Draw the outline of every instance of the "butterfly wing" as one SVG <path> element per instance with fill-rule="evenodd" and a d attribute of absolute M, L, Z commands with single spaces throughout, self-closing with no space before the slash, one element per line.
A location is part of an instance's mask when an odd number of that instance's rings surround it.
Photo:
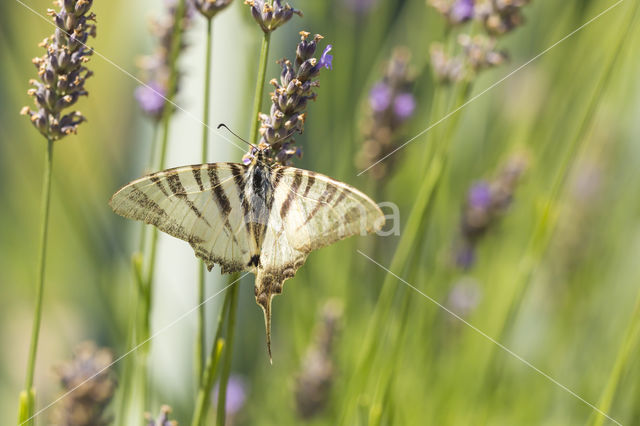
<path fill-rule="evenodd" d="M 245 205 L 242 193 L 247 167 L 241 164 L 231 163 L 213 163 L 171 169 L 149 175 L 134 181 L 120 189 L 110 200 L 111 208 L 119 215 L 144 222 L 155 226 L 162 231 L 188 242 L 194 250 L 196 255 L 205 262 L 210 271 L 216 263 L 220 265 L 223 273 L 228 273 L 246 270 L 250 260 L 249 239 L 244 218 Z"/>
<path fill-rule="evenodd" d="M 312 251 L 353 235 L 360 234 L 364 235 L 381 229 L 385 221 L 384 215 L 375 203 L 363 193 L 346 184 L 317 173 L 291 167 L 277 167 L 272 173 L 272 181 L 274 198 L 265 235 L 256 277 L 255 290 L 257 303 L 263 308 L 267 330 L 267 342 L 270 346 L 270 329 L 271 301 L 274 296 L 281 293 L 284 281 L 294 276 L 296 272 L 304 263 L 308 254 Z"/>

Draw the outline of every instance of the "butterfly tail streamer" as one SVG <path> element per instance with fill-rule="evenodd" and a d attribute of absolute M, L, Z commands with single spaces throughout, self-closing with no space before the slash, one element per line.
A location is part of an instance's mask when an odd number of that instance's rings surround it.
<path fill-rule="evenodd" d="M 272 364 L 271 341 L 271 310 L 272 300 L 275 295 L 281 294 L 283 286 L 283 283 L 286 279 L 286 277 L 266 271 L 260 268 L 259 268 L 256 275 L 255 286 L 255 295 L 257 304 L 262 308 L 264 314 L 267 346 L 270 361 Z"/>

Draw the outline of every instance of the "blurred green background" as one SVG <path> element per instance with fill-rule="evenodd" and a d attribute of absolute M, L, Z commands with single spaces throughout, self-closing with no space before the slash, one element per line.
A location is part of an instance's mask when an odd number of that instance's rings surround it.
<path fill-rule="evenodd" d="M 446 147 L 448 161 L 421 225 L 407 229 L 417 239 L 400 268 L 392 271 L 596 406 L 607 388 L 615 391 L 606 412 L 624 425 L 640 424 L 640 369 L 635 345 L 638 317 L 634 312 L 640 277 L 640 192 L 636 189 L 640 158 L 639 29 L 636 18 L 610 76 L 603 76 L 636 0 L 622 3 L 452 116 L 450 131 L 433 128 Z M 309 368 L 304 359 L 327 300 L 335 299 L 344 306 L 334 343 L 328 404 L 309 422 L 315 424 L 407 424 L 574 425 L 593 421 L 594 410 L 394 278 L 385 301 L 390 316 L 375 330 L 370 329 L 384 308 L 376 307 L 386 272 L 356 252 L 357 248 L 388 268 L 400 236 L 355 238 L 314 253 L 274 303 L 273 366 L 265 352 L 263 316 L 254 300 L 251 276 L 242 281 L 232 374 L 244 378 L 246 401 L 232 420 L 234 424 L 301 424 L 296 408 L 297 378 Z M 99 36 L 90 42 L 98 53 L 89 64 L 95 75 L 87 84 L 90 96 L 78 105 L 88 120 L 75 135 L 55 144 L 51 228 L 41 341 L 36 374 L 40 408 L 61 393 L 54 367 L 70 357 L 76 344 L 90 339 L 120 355 L 127 349 L 127 330 L 136 300 L 130 261 L 141 228 L 113 214 L 106 202 L 119 187 L 144 173 L 151 144 L 151 125 L 134 100 L 136 58 L 152 50 L 147 20 L 162 13 L 163 1 L 95 1 Z M 273 35 L 267 79 L 280 75 L 275 59 L 293 56 L 300 29 L 322 34 L 334 48 L 333 71 L 322 71 L 317 101 L 309 105 L 305 133 L 296 139 L 306 155 L 295 165 L 321 172 L 365 190 L 377 201 L 391 201 L 399 206 L 402 233 L 427 172 L 421 160 L 436 138 L 421 136 L 395 155 L 394 172 L 379 182 L 355 166 L 371 90 L 396 46 L 408 47 L 415 76 L 416 114 L 400 129 L 403 142 L 458 106 L 453 101 L 437 116 L 431 106 L 434 84 L 428 65 L 430 44 L 447 38 L 443 18 L 423 0 L 380 0 L 358 12 L 345 0 L 320 1 L 296 0 L 294 6 L 305 11 Z M 0 194 L 0 348 L 0 424 L 13 424 L 24 375 L 33 307 L 44 140 L 18 111 L 32 101 L 25 93 L 36 72 L 30 58 L 42 54 L 37 45 L 53 28 L 18 2 L 10 0 L 0 4 Z M 240 1 L 215 18 L 212 124 L 222 123 L 247 136 L 261 33 Z M 609 7 L 614 0 L 534 1 L 524 9 L 525 25 L 499 39 L 499 48 L 509 51 L 509 62 L 477 76 L 471 96 L 478 94 Z M 477 246 L 475 266 L 459 270 L 452 260 L 468 188 L 478 179 L 494 179 L 512 155 L 526 155 L 528 165 L 509 209 Z M 151 352 L 152 412 L 169 403 L 179 424 L 189 424 L 195 390 L 193 367 L 196 312 L 153 339 Z M 160 239 L 153 321 L 158 330 L 196 305 L 196 262 L 188 244 L 164 235 Z M 202 101 L 204 21 L 195 16 L 180 63 L 184 73 L 176 104 L 200 118 Z M 168 162 L 169 167 L 199 163 L 201 126 L 191 115 L 178 111 L 172 125 Z M 210 161 L 239 161 L 242 154 L 212 130 Z M 366 334 L 374 332 L 377 351 L 366 374 L 362 371 Z M 567 164 L 562 159 L 587 116 L 588 125 Z M 207 277 L 210 295 L 225 284 L 216 267 Z M 601 81 L 608 81 L 593 115 L 586 113 Z M 27 5 L 42 14 L 51 5 L 48 1 L 32 0 Z M 549 199 L 556 177 L 566 172 L 558 197 Z M 223 297 L 208 304 L 211 324 Z M 450 300 L 464 288 L 462 312 Z M 541 226 L 546 230 L 540 244 L 532 237 Z M 39 424 L 49 424 L 50 409 L 38 418 Z"/>

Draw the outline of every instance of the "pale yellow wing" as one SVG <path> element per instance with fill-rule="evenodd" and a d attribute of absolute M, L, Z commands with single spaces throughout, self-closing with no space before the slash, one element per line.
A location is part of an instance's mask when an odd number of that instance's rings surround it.
<path fill-rule="evenodd" d="M 213 163 L 171 169 L 149 175 L 134 181 L 123 187 L 112 197 L 110 204 L 114 211 L 121 216 L 151 224 L 166 233 L 188 242 L 194 250 L 197 257 L 203 260 L 209 269 L 218 263 L 224 273 L 246 270 L 250 261 L 248 228 L 244 219 L 247 206 L 242 194 L 247 167 L 241 164 L 231 163 Z"/>

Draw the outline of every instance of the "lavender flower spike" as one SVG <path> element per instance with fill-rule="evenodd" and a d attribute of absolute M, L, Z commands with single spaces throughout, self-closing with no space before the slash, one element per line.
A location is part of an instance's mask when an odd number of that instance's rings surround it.
<path fill-rule="evenodd" d="M 163 405 L 159 416 L 157 419 L 153 419 L 149 413 L 145 413 L 146 426 L 176 426 L 179 424 L 175 421 L 169 420 L 169 416 L 171 412 L 171 408 L 167 405 Z"/>
<path fill-rule="evenodd" d="M 302 12 L 293 8 L 287 3 L 283 5 L 281 0 L 274 0 L 272 5 L 264 0 L 245 0 L 245 3 L 251 7 L 251 12 L 254 19 L 260 26 L 262 30 L 266 33 L 272 32 L 292 18 L 293 14 L 303 16 Z"/>
<path fill-rule="evenodd" d="M 208 19 L 212 19 L 217 13 L 224 9 L 231 4 L 231 0 L 193 0 L 195 6 L 200 13 Z"/>
<path fill-rule="evenodd" d="M 21 110 L 21 114 L 28 115 L 34 126 L 49 140 L 58 140 L 69 134 L 77 132 L 77 126 L 86 120 L 78 110 L 63 114 L 64 110 L 73 106 L 80 97 L 89 95 L 84 86 L 86 80 L 94 74 L 84 66 L 94 51 L 86 45 L 89 37 L 96 37 L 95 14 L 89 13 L 93 0 L 60 0 L 55 3 L 60 7 L 60 11 L 49 9 L 48 13 L 57 27 L 55 34 L 44 40 L 40 46 L 46 49 L 45 55 L 32 59 L 38 71 L 39 80 L 31 79 L 30 84 L 34 87 L 27 92 L 34 98 L 35 110 L 25 107 Z"/>
<path fill-rule="evenodd" d="M 307 31 L 300 32 L 301 40 L 296 47 L 296 58 L 294 63 L 285 59 L 278 61 L 282 69 L 279 80 L 274 78 L 269 82 L 276 88 L 271 94 L 272 106 L 269 114 L 260 113 L 259 118 L 262 123 L 260 130 L 261 137 L 260 144 L 270 146 L 269 155 L 270 160 L 287 166 L 294 157 L 299 157 L 303 154 L 300 149 L 296 147 L 293 138 L 294 133 L 302 133 L 306 116 L 305 112 L 308 101 L 315 100 L 316 96 L 315 90 L 319 84 L 315 79 L 323 68 L 331 68 L 332 56 L 328 54 L 331 48 L 329 44 L 324 50 L 320 60 L 314 57 L 318 44 L 324 37 L 316 34 L 312 39 Z M 253 149 L 242 158 L 245 163 L 250 162 L 254 153 Z"/>

